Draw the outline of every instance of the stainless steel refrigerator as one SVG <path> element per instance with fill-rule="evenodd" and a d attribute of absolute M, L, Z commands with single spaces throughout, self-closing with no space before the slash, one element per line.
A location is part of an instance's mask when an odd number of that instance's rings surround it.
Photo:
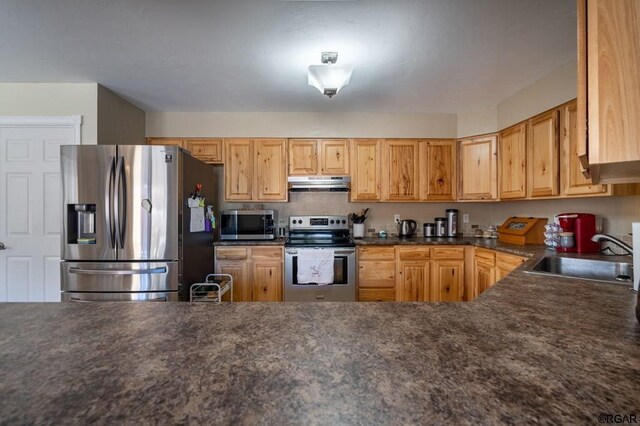
<path fill-rule="evenodd" d="M 62 301 L 165 301 L 188 300 L 189 284 L 203 281 L 206 275 L 213 272 L 213 241 L 218 238 L 216 230 L 191 232 L 191 210 L 187 203 L 197 184 L 201 184 L 200 196 L 205 197 L 205 204 L 216 205 L 216 185 L 213 167 L 196 159 L 180 148 L 171 146 L 98 145 L 94 146 L 61 146 L 61 159 L 63 218 L 61 277 Z"/>

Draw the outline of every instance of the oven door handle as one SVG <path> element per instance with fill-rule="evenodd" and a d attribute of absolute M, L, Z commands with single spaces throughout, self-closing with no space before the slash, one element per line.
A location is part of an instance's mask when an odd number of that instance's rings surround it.
<path fill-rule="evenodd" d="M 343 250 L 334 250 L 334 254 L 337 255 L 346 255 L 355 254 L 355 249 L 345 249 Z M 289 254 L 294 255 L 298 254 L 298 250 L 294 249 L 285 249 L 285 253 Z M 323 249 L 318 249 L 321 250 Z"/>

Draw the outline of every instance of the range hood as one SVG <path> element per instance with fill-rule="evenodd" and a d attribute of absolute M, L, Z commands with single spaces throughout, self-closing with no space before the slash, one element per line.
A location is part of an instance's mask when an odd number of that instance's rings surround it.
<path fill-rule="evenodd" d="M 288 179 L 288 183 L 289 191 L 294 192 L 348 192 L 350 189 L 350 184 L 351 178 L 348 176 L 290 176 Z"/>

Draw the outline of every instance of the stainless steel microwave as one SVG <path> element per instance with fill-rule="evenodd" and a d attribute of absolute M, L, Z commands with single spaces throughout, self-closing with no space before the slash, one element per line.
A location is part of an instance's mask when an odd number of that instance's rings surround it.
<path fill-rule="evenodd" d="M 277 211 L 273 210 L 226 210 L 221 212 L 221 222 L 220 227 L 221 231 L 220 238 L 223 240 L 271 240 L 276 238 L 277 222 Z"/>

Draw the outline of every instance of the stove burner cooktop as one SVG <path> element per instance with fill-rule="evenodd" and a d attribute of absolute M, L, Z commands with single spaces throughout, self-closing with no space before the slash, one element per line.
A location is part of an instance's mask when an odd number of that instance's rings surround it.
<path fill-rule="evenodd" d="M 291 216 L 289 219 L 289 237 L 285 243 L 285 246 L 306 247 L 353 247 L 355 244 L 349 235 L 349 226 L 347 216 L 335 216 L 317 215 L 315 216 Z"/>

